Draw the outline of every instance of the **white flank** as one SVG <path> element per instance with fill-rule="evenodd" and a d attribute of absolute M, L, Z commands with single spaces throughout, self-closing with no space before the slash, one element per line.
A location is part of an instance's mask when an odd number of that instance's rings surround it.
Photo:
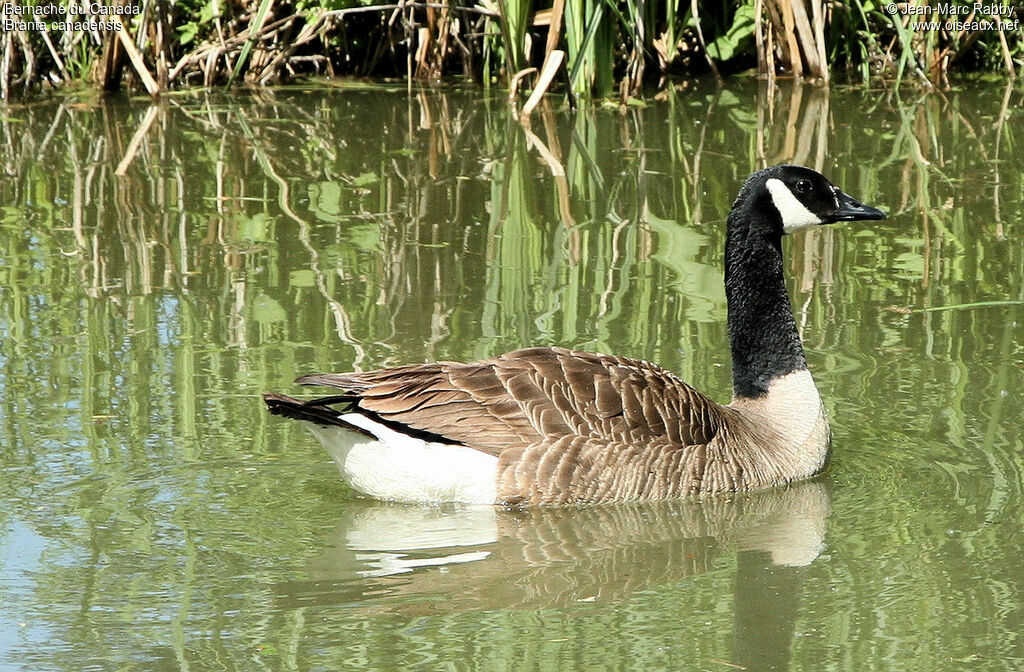
<path fill-rule="evenodd" d="M 464 446 L 425 441 L 393 430 L 365 416 L 355 413 L 348 413 L 338 416 L 344 421 L 372 433 L 375 439 L 341 427 L 326 427 L 310 423 L 306 424 L 335 461 L 344 479 L 356 490 L 379 499 L 410 502 L 455 502 L 471 504 L 494 504 L 496 497 L 497 457 Z"/>
<path fill-rule="evenodd" d="M 822 224 L 823 220 L 807 209 L 781 180 L 775 178 L 771 178 L 766 181 L 766 185 L 771 195 L 773 203 L 780 214 L 785 232 L 789 233 L 813 226 Z"/>

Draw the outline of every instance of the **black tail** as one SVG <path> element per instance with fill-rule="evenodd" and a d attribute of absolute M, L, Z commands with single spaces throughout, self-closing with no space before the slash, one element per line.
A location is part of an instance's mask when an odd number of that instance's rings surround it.
<path fill-rule="evenodd" d="M 336 397 L 328 397 L 304 401 L 275 393 L 267 393 L 262 396 L 270 413 L 299 420 L 307 421 L 323 426 L 337 426 L 361 433 L 373 438 L 372 434 L 361 428 L 355 426 L 340 419 L 338 410 L 331 408 L 326 404 L 351 400 L 347 398 Z"/>

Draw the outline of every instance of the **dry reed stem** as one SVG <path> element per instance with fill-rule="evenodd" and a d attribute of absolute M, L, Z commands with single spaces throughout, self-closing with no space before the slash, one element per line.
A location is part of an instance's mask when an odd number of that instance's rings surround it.
<path fill-rule="evenodd" d="M 9 31 L 4 36 L 4 46 L 2 60 L 0 63 L 0 99 L 5 100 L 9 100 L 9 83 L 10 67 L 13 56 L 12 54 L 13 48 L 13 37 Z"/>
<path fill-rule="evenodd" d="M 422 79 L 428 76 L 427 71 L 428 67 L 427 62 L 428 53 L 432 43 L 432 33 L 430 28 L 425 26 L 421 26 L 416 29 L 416 47 L 414 59 L 416 65 L 415 70 L 415 78 Z"/>
<path fill-rule="evenodd" d="M 36 60 L 35 55 L 24 31 L 18 30 L 15 33 L 21 46 L 24 60 L 25 60 L 25 71 L 23 75 L 23 89 L 27 92 L 28 88 L 34 77 Z"/>
<path fill-rule="evenodd" d="M 825 14 L 825 10 L 822 0 L 811 0 L 814 42 L 817 49 L 816 56 L 820 67 L 819 76 L 822 80 L 822 84 L 829 85 L 830 76 L 825 47 L 825 37 L 824 30 L 826 21 Z"/>
<path fill-rule="evenodd" d="M 139 51 L 124 25 L 121 21 L 119 16 L 113 14 L 110 18 L 118 24 L 117 32 L 117 36 L 125 50 L 133 66 L 150 95 L 156 97 L 160 92 L 160 87 L 147 69 L 142 55 Z"/>
<path fill-rule="evenodd" d="M 718 83 L 721 84 L 723 80 L 711 56 L 708 52 L 706 42 L 704 38 L 699 15 L 698 0 L 691 0 L 691 14 L 693 18 L 700 46 L 707 62 Z"/>
<path fill-rule="evenodd" d="M 519 119 L 524 120 L 528 119 L 530 115 L 550 86 L 563 62 L 565 58 L 565 51 L 555 49 L 546 58 L 534 89 L 521 111 Z"/>
<path fill-rule="evenodd" d="M 781 3 L 780 12 L 782 17 L 784 29 L 785 43 L 787 46 L 785 50 L 788 62 L 792 72 L 795 77 L 803 77 L 803 63 L 800 57 L 799 45 L 797 40 L 795 20 L 793 9 L 791 3 L 784 0 L 777 0 Z"/>
<path fill-rule="evenodd" d="M 554 0 L 551 10 L 545 52 L 545 62 L 557 47 L 562 35 L 565 6 L 566 0 Z"/>
<path fill-rule="evenodd" d="M 517 97 L 519 84 L 524 77 L 537 72 L 537 68 L 533 67 L 530 67 L 515 73 L 510 79 L 509 84 L 509 90 L 508 101 L 514 103 Z"/>
<path fill-rule="evenodd" d="M 786 3 L 791 9 L 793 17 L 797 30 L 797 38 L 800 44 L 801 49 L 791 55 L 792 60 L 802 60 L 804 72 L 813 77 L 821 77 L 822 65 L 817 56 L 818 52 L 813 33 L 803 0 L 794 0 Z"/>
<path fill-rule="evenodd" d="M 48 34 L 48 31 L 44 29 L 40 33 L 54 62 L 61 74 L 63 79 L 66 81 L 70 79 L 64 64 L 53 44 Z"/>
<path fill-rule="evenodd" d="M 755 0 L 754 7 L 754 27 L 755 49 L 757 55 L 758 73 L 762 75 L 774 76 L 774 73 L 769 73 L 766 55 L 764 47 L 765 43 L 764 28 L 763 24 L 764 0 Z"/>
<path fill-rule="evenodd" d="M 1004 32 L 1000 30 L 998 34 L 1004 66 L 1012 79 L 1016 77 L 1015 69 L 1009 47 Z"/>

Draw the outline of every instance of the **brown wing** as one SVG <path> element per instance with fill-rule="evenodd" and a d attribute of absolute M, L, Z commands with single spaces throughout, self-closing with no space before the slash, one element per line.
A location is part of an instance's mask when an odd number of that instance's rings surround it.
<path fill-rule="evenodd" d="M 313 375 L 300 378 L 297 383 L 340 388 L 353 396 L 359 409 L 386 421 L 451 439 L 496 456 L 506 449 L 554 441 L 567 436 L 578 436 L 617 444 L 637 446 L 654 443 L 664 446 L 704 445 L 717 433 L 723 418 L 721 407 L 658 366 L 633 359 L 553 348 L 528 348 L 476 363 L 439 362 L 358 373 Z"/>

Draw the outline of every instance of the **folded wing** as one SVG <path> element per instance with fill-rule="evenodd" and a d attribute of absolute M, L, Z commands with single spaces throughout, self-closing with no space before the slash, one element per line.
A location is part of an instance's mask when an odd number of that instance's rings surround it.
<path fill-rule="evenodd" d="M 626 446 L 658 445 L 663 449 L 707 444 L 722 425 L 723 409 L 663 368 L 640 360 L 554 348 L 528 348 L 475 363 L 439 362 L 358 373 L 309 375 L 298 379 L 300 384 L 327 386 L 343 390 L 352 409 L 398 428 L 424 432 L 498 456 L 504 451 L 532 445 L 554 446 L 562 437 L 579 437 Z"/>

